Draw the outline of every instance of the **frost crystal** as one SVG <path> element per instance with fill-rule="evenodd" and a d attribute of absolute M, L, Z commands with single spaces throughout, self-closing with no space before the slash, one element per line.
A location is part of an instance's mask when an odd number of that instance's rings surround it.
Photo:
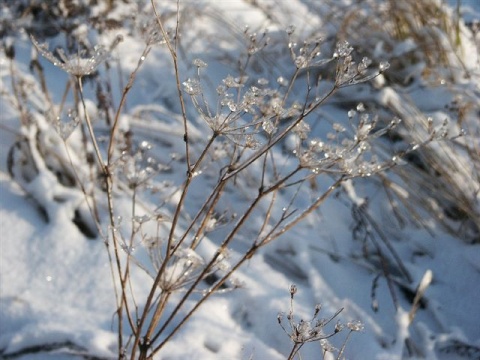
<path fill-rule="evenodd" d="M 267 132 L 270 135 L 274 134 L 274 133 L 276 129 L 272 121 L 268 119 L 262 123 L 262 127 L 266 133 Z"/>
<path fill-rule="evenodd" d="M 230 111 L 234 112 L 238 110 L 237 104 L 232 100 L 229 100 L 227 103 L 227 105 Z"/>
<path fill-rule="evenodd" d="M 209 65 L 202 60 L 200 59 L 195 59 L 193 62 L 194 65 L 198 68 L 205 68 Z"/>
<path fill-rule="evenodd" d="M 350 55 L 353 50 L 353 49 L 347 41 L 342 41 L 337 44 L 336 50 L 334 54 L 334 57 L 338 58 L 339 57 L 346 57 Z"/>
<path fill-rule="evenodd" d="M 309 124 L 303 121 L 302 121 L 298 123 L 293 130 L 296 135 L 302 140 L 306 140 L 310 131 L 310 127 Z"/>
<path fill-rule="evenodd" d="M 337 349 L 326 339 L 321 339 L 320 342 L 320 344 L 324 351 L 329 352 L 335 352 Z"/>
<path fill-rule="evenodd" d="M 342 132 L 346 131 L 345 127 L 342 125 L 338 123 L 334 123 L 332 126 L 335 131 L 338 132 Z"/>
<path fill-rule="evenodd" d="M 362 331 L 364 328 L 364 326 L 362 322 L 358 320 L 354 320 L 356 321 L 352 321 L 348 322 L 346 326 L 352 331 Z"/>
<path fill-rule="evenodd" d="M 67 140 L 76 128 L 80 122 L 80 120 L 75 110 L 71 109 L 70 109 L 67 114 L 68 118 L 68 122 L 62 122 L 60 118 L 61 117 L 55 117 L 53 123 L 54 121 L 54 125 L 57 132 L 63 140 Z"/>
<path fill-rule="evenodd" d="M 365 57 L 364 57 L 361 62 L 358 66 L 357 69 L 359 74 L 364 74 L 366 71 L 368 67 L 371 63 L 372 62 L 369 58 Z"/>
<path fill-rule="evenodd" d="M 395 164 L 400 165 L 406 165 L 408 164 L 407 161 L 403 160 L 403 158 L 399 156 L 396 156 L 396 155 L 392 157 L 392 160 Z"/>
<path fill-rule="evenodd" d="M 260 145 L 260 143 L 256 140 L 254 136 L 250 134 L 249 134 L 245 136 L 245 147 L 253 149 L 257 149 Z"/>
<path fill-rule="evenodd" d="M 146 215 L 142 215 L 144 216 L 136 216 L 132 219 L 139 224 L 142 224 L 149 221 L 150 220 L 150 216 Z"/>
<path fill-rule="evenodd" d="M 279 313 L 277 317 L 277 321 L 284 331 L 289 337 L 293 343 L 297 345 L 309 342 L 319 341 L 325 351 L 332 351 L 335 349 L 328 343 L 327 339 L 335 335 L 342 330 L 343 327 L 340 322 L 337 322 L 333 330 L 326 332 L 326 326 L 334 320 L 340 313 L 343 309 L 338 310 L 334 315 L 327 319 L 318 319 L 317 317 L 321 309 L 321 305 L 316 305 L 313 316 L 310 320 L 301 320 L 296 323 L 293 307 L 294 296 L 297 292 L 297 288 L 295 285 L 291 285 L 289 290 L 290 294 L 290 309 L 286 316 L 288 322 L 289 330 L 283 325 L 284 313 Z M 358 328 L 357 323 L 352 323 L 352 328 Z"/>
<path fill-rule="evenodd" d="M 81 50 L 76 54 L 68 56 L 65 53 L 62 49 L 57 50 L 59 58 L 53 55 L 53 53 L 48 50 L 47 44 L 40 44 L 32 35 L 31 38 L 32 42 L 41 55 L 51 62 L 53 65 L 58 67 L 70 74 L 79 77 L 90 75 L 94 72 L 103 61 L 106 60 L 109 54 L 103 46 L 95 46 L 90 57 L 87 56 L 86 50 Z"/>
<path fill-rule="evenodd" d="M 146 142 L 145 140 L 140 143 L 139 148 L 144 151 L 149 150 L 153 149 L 152 148 L 152 146 L 147 140 Z"/>
<path fill-rule="evenodd" d="M 296 285 L 294 284 L 291 285 L 289 290 L 291 295 L 294 296 L 292 295 L 296 294 L 297 290 L 298 290 Z"/>
<path fill-rule="evenodd" d="M 204 264 L 204 262 L 203 258 L 199 255 L 192 249 L 188 248 L 183 248 L 185 249 L 179 249 L 177 252 L 177 256 L 186 260 L 187 260 L 187 265 L 192 265 L 196 267 L 200 266 Z"/>
<path fill-rule="evenodd" d="M 386 61 L 382 61 L 384 62 L 380 62 L 378 69 L 379 69 L 379 72 L 383 72 L 387 70 L 390 66 L 390 64 Z"/>
<path fill-rule="evenodd" d="M 288 86 L 289 83 L 288 80 L 281 76 L 277 78 L 277 83 L 280 85 L 285 87 Z"/>
<path fill-rule="evenodd" d="M 359 112 L 364 112 L 366 110 L 364 104 L 362 103 L 358 103 L 360 104 L 357 104 L 356 110 Z"/>
<path fill-rule="evenodd" d="M 264 78 L 261 78 L 257 80 L 258 84 L 263 86 L 268 85 L 269 82 L 268 79 Z"/>
<path fill-rule="evenodd" d="M 301 56 L 297 56 L 295 60 L 295 65 L 298 69 L 302 69 L 307 67 L 308 65 L 308 59 L 307 61 L 306 57 L 299 55 Z"/>
<path fill-rule="evenodd" d="M 236 79 L 231 76 L 232 75 L 228 75 L 223 81 L 225 85 L 226 86 L 230 88 L 238 88 L 242 86 L 239 81 L 239 79 Z"/>
<path fill-rule="evenodd" d="M 188 80 L 183 83 L 184 88 L 186 93 L 192 96 L 195 96 L 201 94 L 201 88 L 200 83 L 198 80 L 189 78 Z"/>
<path fill-rule="evenodd" d="M 227 89 L 228 88 L 224 85 L 220 85 L 216 87 L 217 94 L 222 95 L 226 93 Z"/>

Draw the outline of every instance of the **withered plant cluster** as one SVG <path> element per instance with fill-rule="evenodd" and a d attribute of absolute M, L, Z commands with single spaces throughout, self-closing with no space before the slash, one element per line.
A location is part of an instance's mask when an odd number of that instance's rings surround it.
<path fill-rule="evenodd" d="M 54 218 L 61 211 L 66 219 L 72 220 L 88 238 L 102 238 L 108 251 L 117 305 L 118 352 L 120 358 L 149 359 L 159 352 L 212 295 L 242 286 L 235 279 L 235 272 L 262 248 L 287 233 L 318 209 L 342 185 L 350 186 L 352 180 L 374 178 L 387 182 L 386 171 L 412 160 L 417 151 L 448 138 L 447 124 L 435 125 L 431 119 L 415 125 L 416 136 L 405 136 L 403 108 L 380 113 L 364 99 L 348 98 L 344 119 L 326 119 L 322 109 L 332 100 L 350 93 L 346 89 L 353 86 L 381 86 L 382 81 L 394 81 L 388 73 L 389 61 L 398 66 L 398 59 L 377 59 L 374 52 L 356 51 L 348 38 L 358 41 L 348 30 L 361 28 L 361 16 L 346 17 L 337 39 L 324 39 L 316 34 L 304 35 L 291 26 L 274 33 L 257 33 L 249 29 L 238 32 L 244 51 L 236 62 L 225 51 L 223 61 L 229 64 L 229 72 L 213 85 L 207 57 L 189 52 L 186 18 L 198 9 L 179 2 L 160 8 L 155 1 L 143 3 L 124 1 L 123 5 L 136 11 L 135 20 L 124 14 L 121 20 L 109 17 L 120 5 L 114 1 L 81 2 L 58 1 L 58 7 L 44 8 L 39 4 L 14 8 L 23 16 L 42 13 L 45 21 L 56 18 L 54 34 L 47 34 L 33 26 L 27 30 L 34 50 L 31 62 L 32 77 L 21 77 L 15 67 L 15 45 L 8 37 L 19 29 L 4 27 L 4 49 L 10 61 L 11 94 L 1 94 L 17 110 L 20 121 L 18 140 L 9 153 L 9 168 L 13 177 L 36 202 L 46 218 Z M 161 81 L 175 85 L 169 95 L 172 109 L 141 107 L 129 109 L 128 99 L 153 50 L 169 57 L 170 70 Z M 338 314 L 329 319 L 317 319 L 320 309 L 316 309 L 312 321 L 294 322 L 293 299 L 296 290 L 292 288 L 288 328 L 278 319 L 294 344 L 290 358 L 307 342 L 320 341 L 325 351 L 332 349 L 327 339 L 340 331 L 340 324 L 329 333 L 323 330 Z M 129 31 L 141 32 L 145 41 L 143 50 L 136 54 L 136 64 L 128 66 L 114 55 Z M 51 93 L 39 55 L 66 74 L 63 97 L 57 100 Z M 391 36 L 403 37 L 415 31 L 405 19 L 394 19 Z M 282 74 L 264 73 L 258 68 L 270 63 L 272 54 L 282 54 Z M 385 138 L 399 133 L 406 145 L 393 149 L 385 145 Z M 44 40 L 64 33 L 65 46 L 54 48 Z M 145 276 L 149 291 L 140 295 L 137 274 L 139 268 Z M 100 44 L 95 44 L 86 34 L 111 34 Z M 89 30 L 72 19 L 88 18 Z M 351 332 L 361 330 L 361 323 L 348 323 Z M 460 217 L 469 207 L 452 208 Z M 328 125 L 329 131 L 315 131 L 320 123 Z M 220 21 L 206 10 L 203 17 Z M 239 203 L 228 208 L 232 195 Z M 157 136 L 149 132 L 148 127 L 159 130 Z M 112 82 L 121 73 L 119 84 Z M 45 186 L 55 190 L 43 193 Z M 422 152 L 422 159 L 432 153 Z"/>

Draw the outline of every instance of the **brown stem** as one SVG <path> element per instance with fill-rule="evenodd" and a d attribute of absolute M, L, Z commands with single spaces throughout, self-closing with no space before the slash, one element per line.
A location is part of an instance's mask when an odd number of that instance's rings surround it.
<path fill-rule="evenodd" d="M 288 360 L 293 360 L 295 356 L 300 349 L 304 344 L 305 343 L 298 343 L 296 342 L 292 348 L 292 349 L 288 357 Z"/>
<path fill-rule="evenodd" d="M 171 55 L 173 61 L 176 84 L 178 96 L 180 103 L 182 114 L 184 126 L 185 153 L 186 157 L 187 168 L 187 172 L 190 173 L 190 168 L 191 164 L 190 159 L 189 143 L 188 126 L 188 122 L 186 113 L 186 109 L 181 86 L 180 75 L 178 65 L 177 48 L 179 36 L 179 3 L 177 0 L 177 17 L 175 35 L 175 47 L 173 47 L 169 39 L 168 34 L 165 29 L 158 13 L 155 5 L 154 0 L 151 0 L 152 7 L 159 26 L 168 48 Z"/>
<path fill-rule="evenodd" d="M 164 259 L 160 268 L 157 273 L 146 301 L 143 313 L 138 324 L 137 331 L 135 337 L 134 346 L 132 350 L 132 360 L 134 357 L 136 348 L 140 341 L 141 331 L 144 325 L 150 308 L 163 275 L 171 257 L 174 254 L 180 243 L 173 246 L 174 234 L 188 190 L 193 179 L 192 173 L 196 171 L 207 154 L 210 147 L 218 135 L 219 134 L 214 133 L 206 145 L 199 158 L 193 167 L 191 172 L 187 173 L 187 178 L 185 183 L 173 217 L 166 248 L 165 259 Z M 155 329 L 150 322 L 145 338 L 149 338 Z M 158 317 L 162 314 L 154 313 L 153 317 Z M 156 312 L 161 309 L 163 312 L 163 308 L 157 308 Z"/>

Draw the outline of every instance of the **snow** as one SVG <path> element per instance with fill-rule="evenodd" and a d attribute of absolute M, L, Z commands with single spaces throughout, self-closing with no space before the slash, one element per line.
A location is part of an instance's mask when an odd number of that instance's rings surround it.
<path fill-rule="evenodd" d="M 472 232 L 460 221 L 422 217 L 427 210 L 414 203 L 421 197 L 433 208 L 443 211 L 432 189 L 431 199 L 407 186 L 417 169 L 402 157 L 393 162 L 406 171 L 377 174 L 360 153 L 374 145 L 366 142 L 344 154 L 362 177 L 346 180 L 300 224 L 260 249 L 234 273 L 226 289 L 210 297 L 156 355 L 154 359 L 286 359 L 294 343 L 278 324 L 277 315 L 291 311 L 290 285 L 297 285 L 293 308 L 295 322 L 310 321 L 318 304 L 322 305 L 319 318 L 328 318 L 343 308 L 337 318 L 343 323 L 360 321 L 365 329 L 351 334 L 345 348 L 346 359 L 480 359 L 480 242 L 466 238 Z M 118 359 L 116 301 L 112 273 L 115 269 L 104 240 L 109 238 L 108 213 L 98 181 L 100 170 L 81 162 L 86 150 L 93 151 L 84 142 L 78 119 L 84 119 L 83 108 L 70 114 L 71 93 L 62 101 L 68 76 L 53 64 L 56 59 L 40 57 L 53 105 L 46 100 L 39 79 L 28 70 L 33 44 L 23 31 L 15 32 L 15 81 L 22 80 L 29 91 L 26 104 L 36 112 L 31 125 L 24 124 L 12 88 L 11 63 L 3 50 L 0 60 L 0 359 Z M 172 63 L 165 45 L 146 45 L 139 25 L 132 30 L 115 28 L 88 38 L 91 46 L 103 44 L 95 59 L 77 55 L 65 58 L 64 71 L 74 66 L 73 75 L 87 77 L 96 69 L 114 85 L 111 101 L 115 109 L 131 72 L 141 66 L 120 117 L 118 132 L 134 134 L 135 156 L 116 153 L 115 162 L 121 171 L 113 191 L 118 216 L 115 231 L 125 235 L 121 244 L 121 262 L 131 258 L 131 297 L 135 299 L 135 312 L 142 312 L 154 275 L 163 262 L 162 252 L 175 216 L 172 210 L 182 199 L 181 185 L 186 181 L 184 127 Z M 336 25 L 312 10 L 329 10 L 314 1 L 249 2 L 225 1 L 180 2 L 187 18 L 179 53 L 180 84 L 184 90 L 192 164 L 201 157 L 203 146 L 230 115 L 231 128 L 206 155 L 204 165 L 196 170 L 175 236 L 181 236 L 211 192 L 219 174 L 225 172 L 237 133 L 250 119 L 251 114 L 238 111 L 242 93 L 229 98 L 230 113 L 221 107 L 216 89 L 219 84 L 238 86 L 238 67 L 247 48 L 266 34 L 276 46 L 266 48 L 263 60 L 249 59 L 258 78 L 254 86 L 288 88 L 294 69 L 283 28 L 296 23 L 295 37 L 310 37 L 319 27 L 327 39 Z M 424 146 L 414 144 L 448 129 L 453 137 L 459 132 L 455 114 L 446 109 L 456 93 L 464 93 L 474 108 L 480 103 L 478 49 L 468 29 L 462 23 L 462 54 L 475 54 L 461 59 L 448 52 L 449 61 L 455 68 L 446 85 L 434 86 L 420 77 L 427 64 L 421 60 L 404 70 L 411 83 L 392 85 L 387 70 L 368 84 L 341 89 L 316 113 L 323 122 L 300 123 L 303 132 L 325 141 L 325 159 L 313 159 L 320 165 L 288 179 L 293 185 L 263 199 L 242 229 L 222 251 L 215 265 L 220 274 L 227 272 L 253 244 L 259 233 L 266 237 L 276 224 L 262 222 L 272 202 L 271 218 L 292 221 L 333 186 L 338 166 L 321 169 L 327 156 L 338 155 L 348 139 L 367 140 L 377 121 L 386 121 L 388 109 L 403 121 L 397 126 L 415 149 Z M 177 262 L 169 264 L 158 286 L 165 288 L 179 283 L 191 284 L 259 192 L 262 161 L 253 163 L 244 176 L 236 177 L 204 227 L 205 236 L 196 248 L 180 247 Z M 478 163 L 476 169 L 467 150 L 478 151 L 478 119 L 471 115 L 464 119 L 467 135 L 454 140 L 463 145 L 452 159 L 442 141 L 429 145 L 435 161 L 452 164 L 451 180 L 455 187 L 440 200 L 463 195 L 479 208 Z M 295 168 L 304 136 L 298 128 L 273 151 L 261 184 L 268 188 L 281 175 Z M 109 132 L 103 109 L 98 108 L 93 80 L 83 79 L 87 108 L 105 157 Z M 262 149 L 286 128 L 271 116 L 249 132 Z M 384 43 L 371 50 L 372 56 L 402 57 L 417 50 L 415 39 L 405 39 L 388 51 Z M 294 86 L 289 90 L 298 99 L 319 97 L 335 82 L 326 76 L 325 83 L 306 95 L 306 86 Z M 127 0 L 109 13 L 109 20 L 130 19 L 137 7 Z M 305 344 L 299 351 L 300 359 L 317 359 L 323 356 L 319 341 Z M 189 297 L 180 312 L 182 316 L 201 299 L 208 286 L 202 282 L 200 289 Z M 384 169 L 392 162 L 389 145 L 383 145 L 373 157 Z M 171 32 L 175 24 L 175 6 L 169 4 L 162 8 Z M 264 96 L 283 114 L 295 107 L 269 95 Z M 480 15 L 476 2 L 464 4 L 464 13 L 467 19 Z M 165 311 L 171 312 L 186 291 L 173 292 Z M 67 133 L 56 134 L 48 117 L 58 116 Z M 123 38 L 109 53 L 110 70 L 103 67 L 107 49 L 120 33 Z M 348 329 L 328 339 L 340 350 Z M 302 174 L 331 171 L 299 186 Z M 90 14 L 102 16 L 108 4 L 100 1 Z M 57 172 L 66 163 L 76 170 L 62 170 L 69 177 L 60 181 Z M 91 215 L 97 212 L 103 230 L 98 235 Z M 89 35 L 85 23 L 76 29 L 77 37 Z M 63 35 L 55 36 L 48 49 L 62 43 Z M 199 96 L 196 110 L 189 95 Z M 437 34 L 448 48 L 447 34 Z M 326 45 L 320 58 L 330 59 Z M 150 3 L 146 1 L 142 16 L 147 16 Z M 324 329 L 327 334 L 334 328 L 336 320 Z M 124 324 L 124 340 L 128 340 L 128 324 Z M 379 120 L 365 115 L 379 111 Z M 340 8 L 351 3 L 343 0 L 336 5 Z M 244 157 L 254 153 L 255 149 L 246 149 Z M 375 110 L 358 103 L 375 104 Z M 411 306 L 418 305 L 413 320 Z M 436 133 L 429 133 L 428 120 Z M 337 359 L 329 352 L 324 359 Z M 170 332 L 179 321 L 167 326 Z M 12 17 L 6 9 L 1 16 Z M 275 41 L 287 46 L 283 51 Z"/>

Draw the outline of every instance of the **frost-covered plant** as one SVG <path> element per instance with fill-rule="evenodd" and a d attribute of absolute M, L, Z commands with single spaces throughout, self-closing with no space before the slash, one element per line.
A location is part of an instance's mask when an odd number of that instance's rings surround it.
<path fill-rule="evenodd" d="M 323 350 L 323 359 L 327 352 L 333 353 L 337 353 L 336 360 L 341 359 L 350 336 L 352 332 L 363 331 L 364 325 L 358 320 L 348 322 L 346 325 L 338 321 L 332 326 L 331 324 L 344 309 L 340 309 L 333 315 L 328 318 L 320 318 L 318 317 L 322 308 L 320 304 L 316 304 L 312 318 L 309 320 L 296 320 L 294 312 L 294 297 L 298 290 L 296 285 L 291 285 L 289 289 L 290 295 L 290 308 L 287 314 L 283 313 L 279 313 L 276 320 L 293 343 L 292 349 L 287 360 L 293 360 L 302 347 L 306 344 L 312 342 L 318 342 Z M 350 330 L 347 335 L 340 350 L 336 349 L 328 340 L 346 329 Z M 288 323 L 288 328 L 284 326 L 285 317 Z M 327 331 L 327 326 L 333 327 L 333 329 Z"/>
<path fill-rule="evenodd" d="M 107 53 L 98 47 L 91 58 L 81 54 L 67 58 L 61 51 L 59 60 L 42 45 L 32 39 L 39 52 L 55 65 L 72 75 L 76 79 L 90 136 L 105 183 L 109 217 L 110 237 L 105 241 L 113 244 L 112 268 L 117 286 L 117 312 L 119 324 L 119 353 L 130 352 L 130 358 L 149 358 L 161 350 L 200 306 L 213 294 L 224 288 L 236 270 L 262 247 L 276 239 L 312 213 L 347 179 L 372 175 L 394 164 L 391 160 L 372 155 L 373 141 L 398 124 L 396 119 L 384 129 L 379 129 L 375 118 L 363 113 L 349 112 L 349 130 L 339 123 L 333 124 L 334 135 L 324 141 L 310 138 L 311 122 L 320 106 L 339 89 L 371 80 L 388 67 L 383 63 L 377 70 L 369 70 L 370 61 L 364 58 L 357 66 L 352 57 L 352 47 L 345 41 L 338 44 L 333 54 L 325 60 L 318 60 L 320 43 L 307 41 L 299 48 L 290 42 L 288 47 L 291 54 L 293 70 L 288 78 L 280 78 L 271 87 L 263 77 L 251 84 L 246 76 L 249 69 L 246 63 L 239 77 L 227 76 L 217 88 L 218 102 L 212 107 L 207 100 L 202 85 L 201 72 L 208 64 L 198 59 L 192 63 L 197 69 L 197 76 L 181 83 L 177 49 L 178 33 L 171 39 L 157 14 L 158 31 L 172 55 L 179 98 L 182 109 L 185 135 L 186 180 L 177 190 L 179 195 L 167 218 L 153 212 L 145 215 L 138 197 L 160 170 L 147 154 L 151 146 L 143 141 L 136 149 L 116 136 L 124 102 L 139 69 L 153 45 L 159 42 L 147 36 L 145 49 L 124 91 L 111 128 L 105 161 L 86 108 L 81 78 L 91 74 L 106 59 Z M 205 258 L 196 252 L 219 223 L 218 211 L 227 189 L 239 185 L 257 188 L 256 194 L 245 198 L 238 214 L 225 224 L 227 230 L 216 246 L 216 250 Z M 211 170 L 208 160 L 219 144 L 223 149 L 223 155 L 218 158 L 224 167 L 209 185 L 201 206 L 196 208 L 190 218 L 183 216 L 192 186 L 199 174 Z M 196 153 L 191 147 L 183 93 L 190 96 L 195 108 L 210 130 L 211 134 Z M 313 202 L 298 210 L 294 204 L 303 184 L 325 173 L 332 177 L 332 183 Z M 141 310 L 135 312 L 134 284 L 130 280 L 132 262 L 138 265 L 152 277 L 152 287 Z M 262 219 L 256 231 L 258 235 L 238 258 L 228 261 L 228 250 L 253 216 L 257 215 Z M 129 234 L 122 230 L 122 224 L 118 219 L 113 190 L 122 188 L 123 182 L 132 199 L 132 222 Z M 321 331 L 328 322 L 294 324 L 291 317 L 292 337 L 297 347 L 308 341 L 326 339 Z M 324 95 L 310 84 L 311 70 L 331 62 L 335 63 L 335 78 Z M 293 136 L 295 144 L 291 164 L 278 171 L 274 154 L 276 146 L 285 143 L 287 136 Z M 141 243 L 148 249 L 152 264 L 145 264 L 135 258 L 135 250 Z M 303 95 L 303 103 L 290 98 L 294 89 L 305 78 L 308 85 Z M 296 189 L 288 203 L 282 203 L 277 194 L 288 189 Z M 131 338 L 126 345 L 123 341 L 124 317 L 131 330 Z M 187 301 L 200 292 L 201 296 L 190 309 L 185 309 Z M 261 49 L 247 52 L 249 57 L 260 55 Z M 173 310 L 166 306 L 173 301 Z M 173 300 L 173 294 L 182 294 Z M 260 206 L 267 206 L 264 213 Z M 148 230 L 152 223 L 155 230 Z M 289 30 L 290 41 L 293 33 Z"/>
<path fill-rule="evenodd" d="M 386 124 L 359 103 L 341 119 L 328 119 L 320 110 L 332 96 L 350 86 L 368 83 L 388 70 L 388 62 L 375 63 L 365 56 L 357 60 L 352 44 L 340 39 L 327 53 L 322 39 L 312 36 L 303 41 L 290 26 L 285 35 L 245 33 L 247 40 L 245 55 L 220 82 L 212 98 L 204 83 L 209 64 L 197 57 L 186 65 L 182 61 L 182 45 L 181 9 L 176 9 L 175 18 L 160 17 L 152 0 L 155 17 L 142 22 L 137 30 L 144 35 L 145 46 L 121 93 L 118 106 L 107 105 L 106 114 L 114 113 L 104 132 L 93 127 L 81 79 L 101 71 L 102 63 L 108 63 L 108 55 L 118 43 L 119 37 L 109 49 L 98 47 L 68 55 L 62 50 L 56 56 L 32 37 L 32 42 L 41 55 L 71 76 L 75 80 L 74 114 L 81 114 L 82 122 L 75 115 L 70 127 L 86 124 L 89 131 L 89 142 L 84 134 L 85 148 L 93 146 L 96 157 L 95 173 L 100 183 L 95 192 L 98 201 L 107 211 L 105 223 L 97 224 L 110 256 L 117 303 L 118 352 L 121 357 L 146 359 L 154 357 L 213 294 L 240 286 L 234 280 L 234 273 L 264 246 L 279 238 L 313 213 L 342 185 L 351 179 L 371 177 L 395 166 L 402 158 L 423 143 L 418 142 L 394 154 L 377 147 L 377 142 L 400 124 L 396 116 Z M 135 133 L 134 120 L 142 121 L 150 111 L 129 113 L 125 108 L 126 99 L 148 55 L 158 44 L 170 55 L 183 134 L 184 145 L 177 154 L 165 156 L 160 160 L 151 152 L 155 145 Z M 320 341 L 326 352 L 332 350 L 326 339 L 341 331 L 338 325 L 331 334 L 323 330 L 338 314 L 327 320 L 318 319 L 320 307 L 316 308 L 312 320 L 296 322 L 293 315 L 293 290 L 291 290 L 291 309 L 287 317 L 291 330 L 285 328 L 294 344 L 291 359 L 305 342 Z M 283 65 L 287 70 L 272 81 L 257 73 L 255 67 L 275 41 L 283 50 L 287 60 Z M 132 274 L 138 266 L 148 277 L 149 290 L 140 304 Z M 65 143 L 69 143 L 70 128 L 53 121 Z M 159 181 L 159 174 L 166 177 L 169 172 L 175 172 L 177 181 L 167 185 Z M 332 129 L 323 137 L 316 127 L 329 121 Z M 242 252 L 230 257 L 230 248 L 240 241 Z M 124 198 L 129 199 L 130 211 L 125 213 L 120 204 Z M 228 209 L 229 195 L 235 195 L 235 209 Z M 362 325 L 351 322 L 350 331 L 358 331 Z M 184 67 L 193 66 L 197 73 L 188 75 Z M 169 29 L 166 25 L 169 19 L 175 21 Z M 322 78 L 322 71 L 330 72 L 328 77 Z M 149 259 L 141 256 L 144 249 Z"/>
<path fill-rule="evenodd" d="M 95 46 L 90 56 L 85 49 L 81 50 L 76 54 L 68 56 L 65 53 L 63 49 L 57 49 L 58 57 L 54 56 L 54 54 L 49 51 L 47 44 L 40 44 L 32 35 L 31 38 L 32 42 L 43 57 L 50 61 L 53 65 L 76 77 L 82 77 L 90 75 L 96 71 L 100 64 L 104 62 L 110 53 L 102 46 Z M 120 37 L 117 41 L 121 41 Z"/>
<path fill-rule="evenodd" d="M 391 159 L 379 159 L 366 155 L 371 149 L 373 141 L 399 122 L 395 121 L 385 129 L 378 128 L 374 119 L 363 113 L 354 121 L 355 114 L 351 112 L 351 129 L 344 135 L 338 124 L 333 127 L 341 135 L 326 140 L 325 154 L 321 154 L 312 144 L 308 147 L 311 128 L 310 124 L 319 107 L 338 89 L 370 80 L 382 72 L 386 67 L 370 70 L 366 58 L 357 66 L 351 56 L 352 50 L 345 41 L 338 45 L 335 52 L 325 61 L 317 60 L 319 50 L 317 45 L 306 42 L 301 50 L 292 44 L 286 46 L 292 53 L 292 72 L 287 76 L 278 77 L 277 82 L 271 84 L 264 78 L 249 78 L 249 62 L 269 47 L 267 41 L 254 51 L 250 51 L 237 76 L 227 75 L 216 88 L 217 101 L 212 105 L 203 85 L 203 73 L 209 65 L 201 59 L 192 60 L 196 75 L 182 81 L 178 65 L 178 34 L 171 39 L 165 36 L 166 32 L 161 19 L 157 16 L 159 31 L 163 33 L 173 61 L 180 105 L 183 113 L 186 170 L 187 178 L 178 188 L 177 200 L 171 209 L 171 213 L 159 226 L 164 228 L 153 236 L 142 236 L 148 244 L 152 258 L 156 264 L 151 291 L 138 318 L 128 320 L 132 325 L 131 356 L 149 357 L 160 351 L 208 298 L 225 287 L 236 288 L 236 284 L 230 282 L 235 271 L 261 248 L 279 237 L 315 211 L 342 182 L 350 178 L 372 175 L 393 164 Z M 321 95 L 320 89 L 307 86 L 299 101 L 292 97 L 293 89 L 298 88 L 303 81 L 309 83 L 312 69 L 331 62 L 335 63 L 336 75 L 328 90 Z M 332 175 L 332 184 L 324 189 L 316 199 L 303 208 L 296 208 L 295 199 L 301 192 L 303 185 L 324 174 Z M 191 125 L 187 117 L 185 95 L 189 96 L 199 116 L 204 122 L 209 133 L 194 151 L 190 133 Z M 255 188 L 255 192 L 249 191 L 239 203 L 234 216 L 228 217 L 217 215 L 225 212 L 222 205 L 227 191 L 240 188 L 248 189 Z M 228 250 L 247 227 L 258 235 L 249 241 L 246 250 L 233 259 L 228 258 Z M 293 136 L 295 145 L 291 153 L 289 165 L 280 169 L 275 159 L 276 147 L 285 144 L 288 136 Z M 201 195 L 203 199 L 199 206 L 191 200 L 190 194 L 197 179 L 207 172 L 211 179 Z M 222 228 L 223 236 L 217 239 L 215 251 L 204 258 L 197 252 L 218 228 Z M 290 200 L 285 204 L 278 194 L 295 189 Z M 187 304 L 199 291 L 203 295 L 188 309 Z M 172 311 L 166 306 L 178 292 Z M 249 222 L 256 216 L 262 220 L 255 226 Z M 328 164 L 323 162 L 327 154 L 334 156 Z M 305 57 L 305 63 L 298 63 L 301 56 Z M 183 215 L 187 208 L 190 216 Z"/>

